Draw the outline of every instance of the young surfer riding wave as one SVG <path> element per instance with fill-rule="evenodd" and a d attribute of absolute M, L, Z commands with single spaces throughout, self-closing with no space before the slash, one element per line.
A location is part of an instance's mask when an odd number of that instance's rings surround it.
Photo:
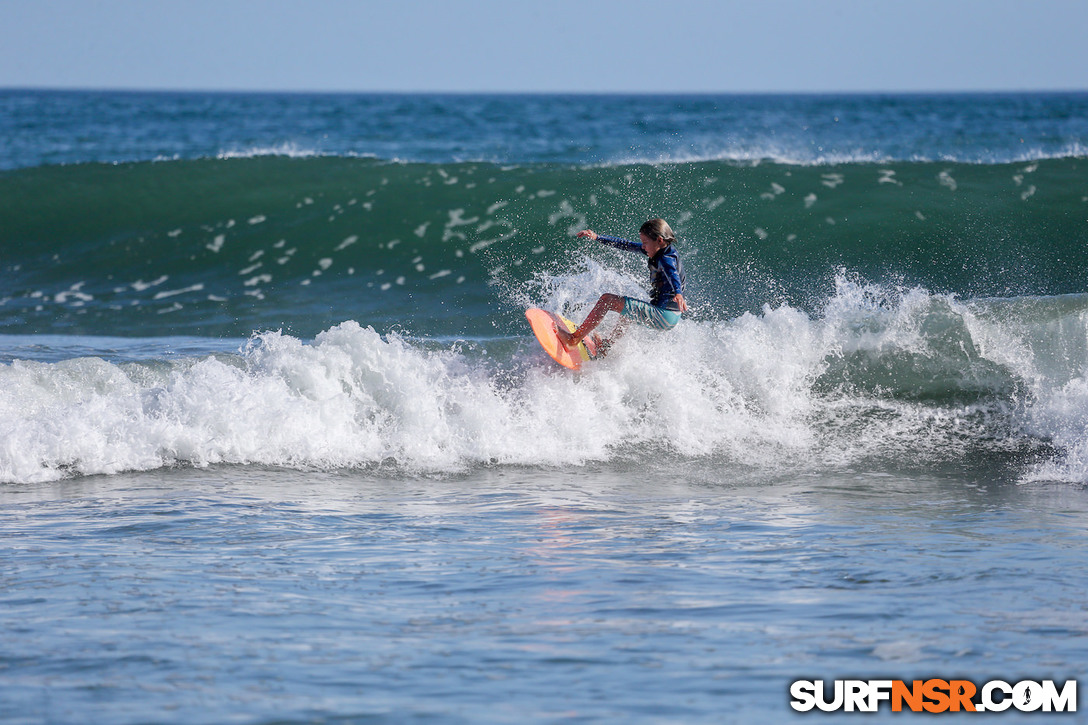
<path fill-rule="evenodd" d="M 682 264 L 675 249 L 675 234 L 664 219 L 649 219 L 639 230 L 640 243 L 636 243 L 617 237 L 602 235 L 588 229 L 578 232 L 577 237 L 591 239 L 622 250 L 642 253 L 647 256 L 651 280 L 651 298 L 649 302 L 635 298 L 606 293 L 602 295 L 581 325 L 572 333 L 557 326 L 556 333 L 563 345 L 573 349 L 598 326 L 610 310 L 621 314 L 621 320 L 607 341 L 598 341 L 598 347 L 605 349 L 622 334 L 629 319 L 660 330 L 672 329 L 679 321 L 688 308 L 682 293 L 685 277 Z"/>

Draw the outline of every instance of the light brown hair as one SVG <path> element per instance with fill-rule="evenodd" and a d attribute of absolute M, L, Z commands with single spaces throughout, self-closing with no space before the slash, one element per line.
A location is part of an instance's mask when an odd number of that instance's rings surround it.
<path fill-rule="evenodd" d="M 670 244 L 675 243 L 676 239 L 674 232 L 665 220 L 660 218 L 657 218 L 646 221 L 639 230 L 640 234 L 645 234 L 653 239 L 660 239 Z"/>

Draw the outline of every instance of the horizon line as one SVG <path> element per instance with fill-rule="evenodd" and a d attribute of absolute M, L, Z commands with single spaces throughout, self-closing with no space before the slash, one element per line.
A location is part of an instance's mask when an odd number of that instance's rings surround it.
<path fill-rule="evenodd" d="M 473 90 L 307 89 L 213 88 L 120 86 L 6 85 L 0 84 L 0 92 L 48 92 L 226 94 L 343 95 L 526 96 L 766 96 L 784 95 L 807 96 L 894 95 L 992 95 L 1071 94 L 1088 93 L 1088 88 L 954 89 L 906 89 L 884 90 L 876 89 L 834 90 L 653 90 Z"/>

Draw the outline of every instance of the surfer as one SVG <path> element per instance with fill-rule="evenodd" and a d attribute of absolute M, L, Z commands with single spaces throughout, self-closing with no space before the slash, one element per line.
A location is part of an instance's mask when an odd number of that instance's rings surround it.
<path fill-rule="evenodd" d="M 646 221 L 639 230 L 640 243 L 597 233 L 588 229 L 578 232 L 577 237 L 591 239 L 622 250 L 642 253 L 647 256 L 651 279 L 651 297 L 650 302 L 609 293 L 603 294 L 580 326 L 572 333 L 557 327 L 556 332 L 561 342 L 568 348 L 574 348 L 597 327 L 610 310 L 623 316 L 609 340 L 597 342 L 602 352 L 623 333 L 626 322 L 631 319 L 656 329 L 667 330 L 675 326 L 688 309 L 682 293 L 685 276 L 682 265 L 674 246 L 675 235 L 665 220 L 659 218 Z"/>

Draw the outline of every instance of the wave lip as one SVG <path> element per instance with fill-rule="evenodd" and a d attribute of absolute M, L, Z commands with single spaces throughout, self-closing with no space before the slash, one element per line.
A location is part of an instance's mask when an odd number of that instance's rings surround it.
<path fill-rule="evenodd" d="M 948 163 L 986 166 L 1025 163 L 1046 160 L 1079 159 L 1088 158 L 1088 146 L 1080 142 L 1073 142 L 1060 148 L 1036 147 L 996 152 L 988 150 L 967 154 L 945 151 L 917 152 L 897 154 L 884 150 L 846 149 L 836 150 L 793 148 L 777 145 L 737 147 L 715 151 L 691 149 L 628 152 L 595 166 L 616 167 L 641 164 L 660 165 L 679 165 L 710 162 L 724 162 L 747 166 L 766 164 L 806 167 L 827 167 L 847 165 L 869 165 L 907 163 Z"/>
<path fill-rule="evenodd" d="M 217 160 L 240 159 L 247 159 L 267 157 L 281 157 L 291 159 L 304 159 L 325 157 L 334 158 L 361 159 L 377 159 L 376 155 L 362 152 L 349 151 L 336 153 L 323 150 L 316 146 L 292 142 L 281 142 L 276 144 L 262 145 L 239 146 L 219 151 L 212 158 Z"/>

